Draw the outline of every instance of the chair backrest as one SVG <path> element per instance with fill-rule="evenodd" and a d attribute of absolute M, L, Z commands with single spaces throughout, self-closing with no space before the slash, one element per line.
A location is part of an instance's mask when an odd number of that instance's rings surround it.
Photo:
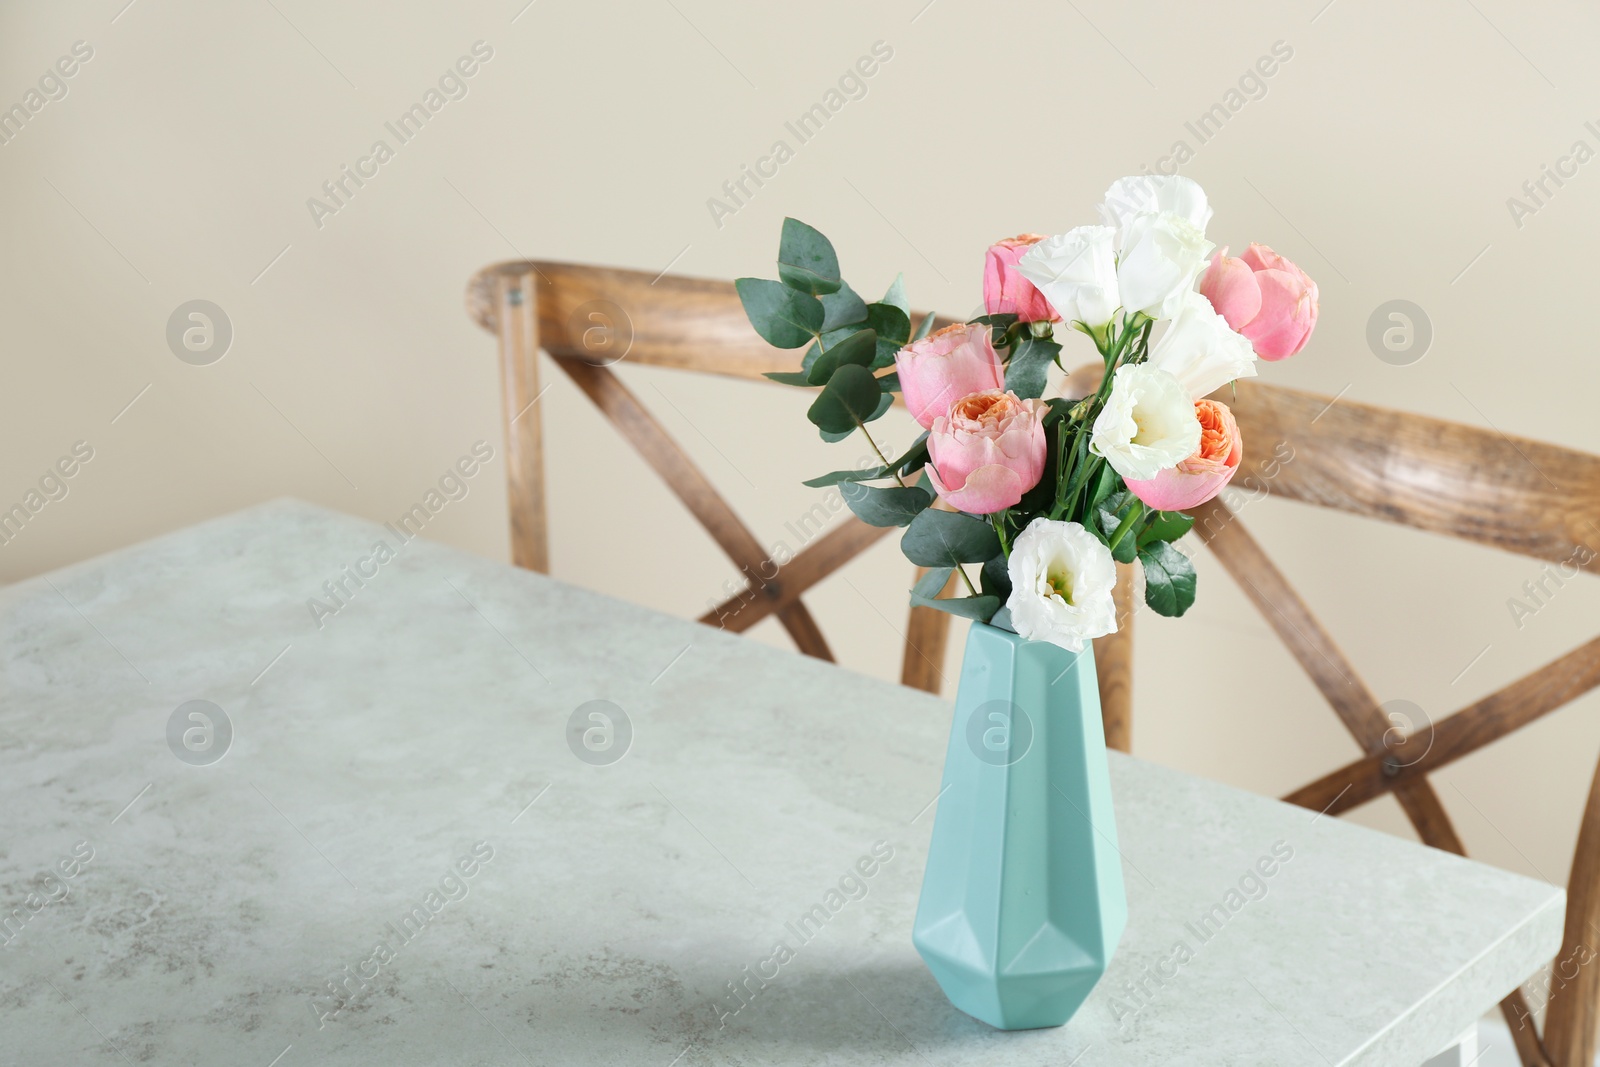
<path fill-rule="evenodd" d="M 832 661 L 830 648 L 800 595 L 891 531 L 867 525 L 851 515 L 779 566 L 689 457 L 609 367 L 621 361 L 762 381 L 764 372 L 797 370 L 799 353 L 769 347 L 751 328 L 732 283 L 566 263 L 519 261 L 491 265 L 473 276 L 466 291 L 469 315 L 499 340 L 513 560 L 519 566 L 547 572 L 549 559 L 541 418 L 538 352 L 544 350 L 641 455 L 748 579 L 743 589 L 704 614 L 699 621 L 741 633 L 768 616 L 776 616 L 803 653 Z M 901 675 L 903 683 L 934 692 L 940 690 L 949 616 L 926 608 L 913 608 L 908 619 Z"/>
<path fill-rule="evenodd" d="M 1251 479 L 1248 489 L 1473 541 L 1561 565 L 1567 579 L 1600 566 L 1600 457 L 1478 428 L 1245 380 L 1217 394 L 1232 409 L 1251 455 L 1278 459 Z M 1367 754 L 1282 799 L 1316 811 L 1337 814 L 1392 792 L 1426 844 L 1461 854 L 1465 851 L 1427 775 L 1546 715 L 1600 684 L 1600 637 L 1447 717 L 1402 734 L 1316 617 L 1220 497 L 1194 511 L 1195 531 L 1240 585 Z M 1600 992 L 1600 967 L 1582 967 L 1552 994 L 1542 1039 L 1520 988 L 1501 1004 L 1526 1067 L 1592 1067 Z M 1600 930 L 1600 774 L 1598 768 L 1585 809 L 1571 873 L 1562 960 L 1572 960 Z M 1121 656 L 1100 669 L 1122 671 L 1121 686 L 1129 686 L 1131 625 L 1120 630 Z M 1075 373 L 1074 378 L 1098 379 L 1098 366 Z"/>

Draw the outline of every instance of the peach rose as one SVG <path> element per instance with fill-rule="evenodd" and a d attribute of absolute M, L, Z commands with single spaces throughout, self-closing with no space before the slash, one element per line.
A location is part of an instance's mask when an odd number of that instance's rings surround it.
<path fill-rule="evenodd" d="M 1004 388 L 1004 370 L 992 343 L 990 327 L 979 324 L 955 324 L 937 331 L 900 349 L 895 358 L 899 382 L 906 407 L 921 426 L 928 429 L 938 417 L 944 416 L 955 402 L 970 394 Z"/>
<path fill-rule="evenodd" d="M 1316 283 L 1300 268 L 1266 246 L 1252 243 L 1241 258 L 1228 258 L 1224 247 L 1215 257 L 1201 279 L 1199 290 L 1231 327 L 1250 340 L 1259 358 L 1273 362 L 1298 353 L 1306 345 L 1317 321 L 1320 295 Z"/>
<path fill-rule="evenodd" d="M 985 264 L 983 283 L 985 309 L 988 314 L 1016 313 L 1021 322 L 1058 320 L 1059 315 L 1032 282 L 1017 272 L 1017 263 L 1030 248 L 1045 238 L 1038 234 L 1025 234 L 997 242 L 988 249 Z"/>
<path fill-rule="evenodd" d="M 985 515 L 1016 505 L 1024 493 L 1036 485 L 1044 472 L 1046 444 L 1042 420 L 1048 409 L 1043 400 L 1023 400 L 1004 390 L 991 390 L 966 396 L 952 406 L 948 415 L 934 419 L 928 438 L 929 460 L 927 471 L 934 490 L 952 506 L 968 514 Z"/>
<path fill-rule="evenodd" d="M 1155 510 L 1178 511 L 1191 509 L 1215 497 L 1234 475 L 1242 459 L 1242 441 L 1235 419 L 1225 404 L 1202 398 L 1194 404 L 1201 427 L 1201 441 L 1195 452 L 1172 468 L 1165 469 L 1149 480 L 1126 480 L 1127 487 L 1148 506 Z"/>

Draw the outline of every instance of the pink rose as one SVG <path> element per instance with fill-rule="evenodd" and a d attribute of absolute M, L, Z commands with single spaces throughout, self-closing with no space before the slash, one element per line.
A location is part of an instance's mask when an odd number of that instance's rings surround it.
<path fill-rule="evenodd" d="M 1318 317 L 1318 287 L 1298 266 L 1263 245 L 1251 243 L 1242 257 L 1233 259 L 1226 257 L 1226 247 L 1219 251 L 1200 281 L 1200 291 L 1230 326 L 1251 341 L 1259 358 L 1275 362 L 1297 353 L 1306 345 Z"/>
<path fill-rule="evenodd" d="M 1016 313 L 1022 322 L 1059 320 L 1059 315 L 1037 288 L 1017 271 L 1016 266 L 1021 257 L 1035 244 L 1045 239 L 1043 235 L 1024 234 L 997 242 L 988 249 L 985 265 L 983 287 L 985 308 L 988 314 Z"/>
<path fill-rule="evenodd" d="M 899 381 L 906 407 L 923 428 L 929 428 L 937 417 L 944 416 L 956 401 L 972 393 L 1004 389 L 1004 371 L 992 343 L 990 327 L 984 325 L 954 324 L 900 349 L 895 358 Z"/>
<path fill-rule="evenodd" d="M 1042 420 L 1048 408 L 1042 400 L 1021 400 L 1012 393 L 997 389 L 965 396 L 952 406 L 948 414 L 935 419 L 928 437 L 930 460 L 927 470 L 932 487 L 953 507 L 970 514 L 986 515 L 1018 504 L 1023 494 L 1039 482 L 1045 466 L 1046 443 Z"/>
<path fill-rule="evenodd" d="M 1151 480 L 1127 480 L 1127 487 L 1144 503 L 1155 510 L 1178 511 L 1191 509 L 1215 497 L 1234 475 L 1242 459 L 1242 441 L 1234 416 L 1223 403 L 1202 398 L 1195 405 L 1202 432 L 1200 444 L 1193 454 L 1173 467 L 1162 470 Z"/>

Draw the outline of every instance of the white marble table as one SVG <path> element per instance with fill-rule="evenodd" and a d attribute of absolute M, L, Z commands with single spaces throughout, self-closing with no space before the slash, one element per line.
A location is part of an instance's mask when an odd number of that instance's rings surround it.
<path fill-rule="evenodd" d="M 950 1008 L 911 947 L 910 932 L 950 712 L 935 699 L 418 540 L 386 562 L 361 562 L 390 530 L 285 500 L 0 590 L 0 1064 L 620 1064 L 664 1067 L 718 1064 L 1416 1064 L 1437 1051 L 1558 949 L 1561 890 L 1126 757 L 1111 763 L 1132 919 L 1109 974 L 1068 1027 L 1000 1034 Z M 633 734 L 622 759 L 623 730 L 599 753 L 567 741 L 574 710 L 599 699 L 624 709 Z M 349 565 L 371 576 L 319 627 L 306 603 Z M 220 718 L 169 720 L 190 700 L 220 706 L 233 729 L 225 756 Z M 766 963 L 780 938 L 795 951 L 779 968 Z"/>

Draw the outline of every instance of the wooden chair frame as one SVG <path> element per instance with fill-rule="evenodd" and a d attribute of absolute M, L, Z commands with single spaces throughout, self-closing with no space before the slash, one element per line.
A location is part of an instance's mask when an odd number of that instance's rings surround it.
<path fill-rule="evenodd" d="M 832 661 L 831 650 L 800 596 L 889 532 L 848 517 L 779 567 L 700 470 L 609 366 L 621 361 L 762 381 L 765 372 L 796 369 L 800 353 L 772 348 L 752 331 L 732 283 L 565 263 L 520 261 L 491 265 L 470 280 L 466 299 L 471 318 L 498 338 L 514 564 L 548 572 L 549 558 L 538 354 L 543 349 L 643 457 L 746 577 L 745 587 L 703 615 L 699 621 L 740 633 L 775 615 L 803 653 Z M 940 690 L 950 616 L 927 608 L 913 608 L 908 619 L 901 682 L 933 693 Z"/>
<path fill-rule="evenodd" d="M 1230 406 L 1252 454 L 1290 456 L 1271 477 L 1252 481 L 1254 491 L 1448 535 L 1555 563 L 1600 570 L 1600 457 L 1482 429 L 1246 380 L 1217 395 Z M 1230 509 L 1218 498 L 1195 510 L 1195 531 L 1231 574 L 1364 750 L 1366 755 L 1282 798 L 1315 811 L 1339 814 L 1392 792 L 1424 843 L 1460 854 L 1465 851 L 1427 775 L 1556 710 L 1600 684 L 1600 636 L 1451 715 L 1402 735 L 1330 635 Z M 1586 943 L 1600 936 L 1600 773 L 1591 784 L 1571 871 L 1561 960 L 1580 963 L 1551 994 L 1542 1036 L 1521 988 L 1501 1003 L 1524 1067 L 1592 1067 L 1600 996 L 1600 963 Z M 1100 668 L 1123 673 L 1120 684 L 1129 687 L 1131 632 L 1123 630 L 1119 659 Z"/>
<path fill-rule="evenodd" d="M 468 284 L 470 317 L 499 340 L 514 563 L 547 572 L 549 559 L 537 353 L 543 349 L 640 453 L 750 581 L 699 621 L 738 632 L 775 615 L 806 654 L 832 660 L 832 653 L 800 595 L 889 532 L 850 517 L 778 568 L 704 475 L 608 366 L 624 357 L 631 362 L 757 380 L 767 371 L 793 370 L 799 355 L 767 346 L 749 326 L 732 283 L 554 262 L 515 261 L 485 267 Z M 1294 457 L 1258 486 L 1273 495 L 1449 535 L 1559 564 L 1584 557 L 1583 569 L 1600 569 L 1600 457 L 1453 423 L 1243 380 L 1225 396 L 1254 455 L 1269 455 L 1286 446 Z M 1376 698 L 1305 603 L 1225 504 L 1216 499 L 1195 511 L 1196 531 L 1254 603 L 1366 753 L 1363 757 L 1284 797 L 1289 802 L 1335 815 L 1392 792 L 1426 844 L 1464 855 L 1463 846 L 1426 775 L 1547 714 L 1600 684 L 1600 636 L 1452 715 L 1400 738 Z M 1501 1004 L 1525 1067 L 1591 1067 L 1595 1051 L 1600 965 L 1592 953 L 1552 995 L 1542 1036 L 1520 988 Z M 1118 632 L 1095 642 L 1107 743 L 1126 752 L 1131 740 L 1133 568 L 1119 565 Z M 1573 959 L 1600 930 L 1600 773 L 1596 767 L 1573 861 L 1561 960 Z M 901 681 L 932 692 L 939 691 L 950 617 L 929 608 L 912 608 L 908 623 Z"/>

